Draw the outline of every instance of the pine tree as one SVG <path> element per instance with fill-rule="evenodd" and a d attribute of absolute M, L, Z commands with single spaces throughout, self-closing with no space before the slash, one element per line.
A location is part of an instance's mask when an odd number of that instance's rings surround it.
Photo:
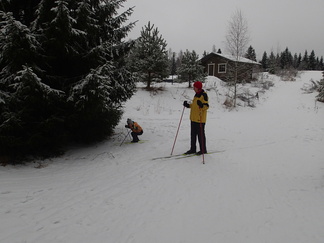
<path fill-rule="evenodd" d="M 294 69 L 298 69 L 299 64 L 298 63 L 298 57 L 296 52 L 293 57 L 293 61 L 292 65 Z"/>
<path fill-rule="evenodd" d="M 324 66 L 323 57 L 321 57 L 319 61 L 319 65 L 318 70 L 324 70 Z"/>
<path fill-rule="evenodd" d="M 264 71 L 267 71 L 268 67 L 268 63 L 269 61 L 267 55 L 267 54 L 268 53 L 264 52 L 262 57 L 261 64 Z"/>
<path fill-rule="evenodd" d="M 307 50 L 306 49 L 300 65 L 300 69 L 303 70 L 309 70 L 309 58 Z"/>
<path fill-rule="evenodd" d="M 315 54 L 314 50 L 312 50 L 310 55 L 309 58 L 309 70 L 316 70 L 316 66 L 317 66 Z"/>
<path fill-rule="evenodd" d="M 131 58 L 132 65 L 135 71 L 145 80 L 147 84 L 146 88 L 149 89 L 152 82 L 154 78 L 161 79 L 168 76 L 169 70 L 167 50 L 166 51 L 167 43 L 160 34 L 157 27 L 156 29 L 149 21 L 147 25 L 142 28 L 140 37 L 137 40 Z"/>
<path fill-rule="evenodd" d="M 293 58 L 291 53 L 288 49 L 288 47 L 287 47 L 284 52 L 281 53 L 280 58 L 280 65 L 281 69 L 290 69 L 288 68 L 292 67 L 293 62 Z"/>
<path fill-rule="evenodd" d="M 183 81 L 188 81 L 188 87 L 191 87 L 191 82 L 197 79 L 198 80 L 202 80 L 204 77 L 203 71 L 204 67 L 200 64 L 199 55 L 197 55 L 195 51 L 189 52 L 191 51 L 186 50 L 186 51 L 183 55 L 181 62 L 181 64 L 178 70 L 178 73 Z"/>
<path fill-rule="evenodd" d="M 271 74 L 275 74 L 277 71 L 278 67 L 277 63 L 277 59 L 272 50 L 269 57 L 269 65 L 268 63 L 269 67 L 268 65 L 269 69 L 269 73 Z"/>
<path fill-rule="evenodd" d="M 301 53 L 299 53 L 296 65 L 297 69 L 300 70 L 302 69 L 302 57 Z"/>
<path fill-rule="evenodd" d="M 255 49 L 251 46 L 250 45 L 245 55 L 245 58 L 247 58 L 253 61 L 256 61 L 256 56 Z"/>

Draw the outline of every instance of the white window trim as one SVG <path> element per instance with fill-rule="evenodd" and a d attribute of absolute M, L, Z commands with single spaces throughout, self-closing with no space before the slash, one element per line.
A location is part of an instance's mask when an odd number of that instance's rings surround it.
<path fill-rule="evenodd" d="M 227 64 L 225 63 L 221 63 L 219 64 L 218 65 L 218 73 L 226 73 L 227 68 Z M 224 71 L 220 71 L 220 66 L 225 66 L 224 70 L 225 69 Z"/>

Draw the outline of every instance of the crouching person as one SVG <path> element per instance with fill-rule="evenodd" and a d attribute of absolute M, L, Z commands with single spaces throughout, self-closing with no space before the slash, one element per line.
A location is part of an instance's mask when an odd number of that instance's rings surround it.
<path fill-rule="evenodd" d="M 131 129 L 131 135 L 133 139 L 131 142 L 133 143 L 137 143 L 139 140 L 138 136 L 143 134 L 143 130 L 140 125 L 136 122 L 132 121 L 129 117 L 127 120 L 127 125 L 125 125 L 125 127 Z"/>

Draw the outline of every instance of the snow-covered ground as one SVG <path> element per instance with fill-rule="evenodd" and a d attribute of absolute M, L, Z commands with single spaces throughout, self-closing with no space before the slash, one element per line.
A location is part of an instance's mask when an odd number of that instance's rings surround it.
<path fill-rule="evenodd" d="M 247 242 L 252 243 L 320 243 L 324 242 L 324 104 L 315 102 L 315 94 L 303 94 L 301 88 L 312 80 L 321 80 L 321 72 L 304 72 L 293 82 L 283 82 L 273 75 L 265 78 L 274 82 L 275 86 L 260 94 L 259 100 L 255 100 L 256 108 L 241 106 L 230 112 L 222 106 L 227 90 L 219 80 L 209 77 L 206 85 L 210 101 L 206 129 L 208 151 L 225 150 L 224 152 L 205 155 L 205 165 L 201 156 L 179 159 L 151 160 L 153 158 L 170 154 L 183 109 L 182 104 L 184 100 L 191 100 L 194 94 L 193 90 L 187 88 L 187 84 L 159 84 L 166 89 L 155 94 L 140 90 L 126 103 L 123 120 L 116 129 L 116 134 L 110 139 L 94 146 L 70 150 L 63 156 L 23 166 L 12 166 L 0 167 L 0 243 L 7 243 L 199 243 L 237 243 Z M 127 132 L 124 126 L 128 117 L 138 122 L 145 129 L 141 138 L 146 142 L 139 144 L 120 144 Z M 182 153 L 189 149 L 190 124 L 188 108 L 183 117 L 173 154 Z M 246 85 L 239 90 L 247 89 L 251 85 Z M 254 87 L 253 92 L 259 89 Z"/>

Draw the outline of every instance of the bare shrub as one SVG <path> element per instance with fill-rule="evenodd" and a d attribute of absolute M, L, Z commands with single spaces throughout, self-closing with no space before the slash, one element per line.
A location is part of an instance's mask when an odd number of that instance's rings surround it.
<path fill-rule="evenodd" d="M 225 102 L 222 104 L 227 108 L 232 108 L 234 105 L 233 99 L 232 99 L 228 97 L 226 97 Z"/>
<path fill-rule="evenodd" d="M 283 81 L 296 81 L 297 73 L 298 75 L 298 70 L 294 69 L 283 69 L 278 73 L 278 77 L 279 75 L 281 79 Z"/>

